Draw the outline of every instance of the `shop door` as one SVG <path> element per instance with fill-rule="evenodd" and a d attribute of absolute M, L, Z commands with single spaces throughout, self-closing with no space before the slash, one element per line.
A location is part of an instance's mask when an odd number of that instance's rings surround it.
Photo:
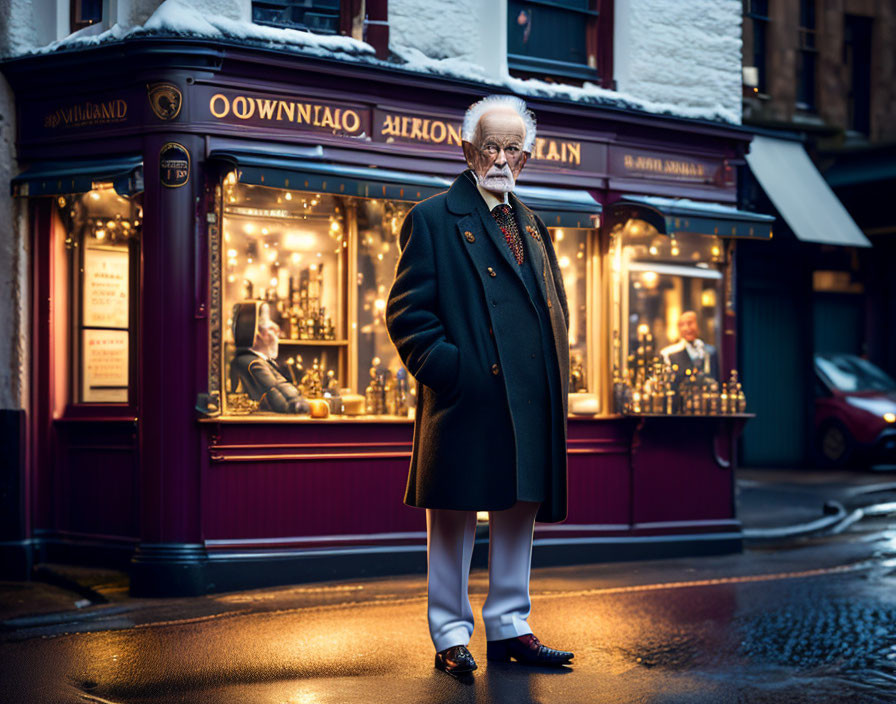
<path fill-rule="evenodd" d="M 801 350 L 799 317 L 796 302 L 781 291 L 746 289 L 742 295 L 740 338 L 741 351 L 740 364 L 749 411 L 757 415 L 746 424 L 742 445 L 741 466 L 790 466 L 802 464 L 805 454 L 806 413 L 804 384 L 805 372 Z"/>
<path fill-rule="evenodd" d="M 71 560 L 73 548 L 85 559 L 93 559 L 97 545 L 109 546 L 127 560 L 138 533 L 137 491 L 139 450 L 137 431 L 136 356 L 141 208 L 139 198 L 122 197 L 112 189 L 96 187 L 87 192 L 31 199 L 35 257 L 34 300 L 32 452 L 37 478 L 35 529 L 44 536 L 47 560 Z"/>

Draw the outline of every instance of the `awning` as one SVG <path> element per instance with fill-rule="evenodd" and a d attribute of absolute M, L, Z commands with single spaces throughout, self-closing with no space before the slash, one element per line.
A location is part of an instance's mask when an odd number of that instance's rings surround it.
<path fill-rule="evenodd" d="M 603 207 L 585 190 L 566 189 L 520 185 L 515 188 L 514 192 L 522 202 L 537 213 L 548 227 L 587 228 L 595 228 L 599 226 L 599 218 Z"/>
<path fill-rule="evenodd" d="M 800 241 L 847 246 L 870 247 L 871 243 L 858 227 L 809 158 L 801 143 L 757 135 L 753 139 L 747 161 L 756 179 L 796 236 Z"/>
<path fill-rule="evenodd" d="M 442 178 L 386 169 L 341 165 L 275 156 L 268 154 L 227 151 L 213 151 L 208 158 L 229 162 L 237 169 L 239 182 L 288 189 L 302 190 L 362 197 L 412 201 L 419 201 L 446 190 L 450 187 L 452 181 Z"/>
<path fill-rule="evenodd" d="M 100 182 L 112 182 L 116 191 L 123 196 L 132 195 L 143 190 L 142 156 L 124 156 L 95 160 L 36 162 L 24 172 L 12 179 L 12 194 L 20 196 L 46 196 L 88 192 L 94 188 L 94 184 Z"/>
<path fill-rule="evenodd" d="M 633 195 L 627 195 L 607 209 L 607 217 L 609 221 L 623 222 L 631 218 L 638 218 L 649 222 L 659 232 L 665 234 L 691 233 L 695 234 L 758 239 L 770 239 L 774 217 L 741 210 L 727 205 L 683 199 Z"/>
<path fill-rule="evenodd" d="M 450 189 L 452 179 L 389 169 L 344 165 L 255 151 L 211 150 L 209 158 L 229 163 L 237 170 L 239 182 L 272 187 L 320 192 L 371 198 L 383 198 L 416 202 Z M 549 227 L 597 227 L 594 217 L 600 215 L 601 207 L 587 191 L 518 185 L 515 192 L 524 203 L 538 213 Z"/>

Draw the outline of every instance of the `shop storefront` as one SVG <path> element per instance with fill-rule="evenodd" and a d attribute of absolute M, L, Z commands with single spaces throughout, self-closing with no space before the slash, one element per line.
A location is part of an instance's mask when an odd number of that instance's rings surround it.
<path fill-rule="evenodd" d="M 444 190 L 463 168 L 459 132 L 464 107 L 486 91 L 478 85 L 320 59 L 286 60 L 274 52 L 137 40 L 115 49 L 100 48 L 79 54 L 83 83 L 60 82 L 60 56 L 20 59 L 4 65 L 19 105 L 19 159 L 29 167 L 12 184 L 34 238 L 33 400 L 28 431 L 28 547 L 33 557 L 128 562 L 137 594 L 184 594 L 340 576 L 422 569 L 426 561 L 424 512 L 401 505 L 410 457 L 416 390 L 389 341 L 383 321 L 401 223 L 414 203 Z M 732 491 L 735 438 L 749 415 L 735 367 L 734 249 L 739 238 L 768 239 L 771 219 L 735 210 L 737 170 L 750 138 L 732 127 L 534 98 L 540 136 L 517 193 L 550 227 L 570 304 L 569 514 L 566 523 L 536 527 L 536 564 L 736 551 L 742 544 Z M 699 330 L 702 358 L 692 364 L 679 337 L 686 316 Z M 169 69 L 149 68 L 162 47 L 174 60 Z M 259 321 L 279 334 L 262 346 L 256 336 Z"/>

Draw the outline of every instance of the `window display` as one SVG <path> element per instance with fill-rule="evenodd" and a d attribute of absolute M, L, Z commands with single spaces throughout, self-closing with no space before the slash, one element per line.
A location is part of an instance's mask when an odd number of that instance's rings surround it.
<path fill-rule="evenodd" d="M 135 302 L 136 276 L 134 271 L 142 217 L 139 197 L 127 198 L 118 194 L 111 185 L 96 183 L 90 192 L 57 197 L 55 203 L 56 219 L 65 234 L 64 244 L 69 256 L 71 316 L 72 402 L 77 403 L 128 403 L 133 341 L 131 331 Z"/>
<path fill-rule="evenodd" d="M 721 309 L 726 250 L 719 237 L 686 233 L 663 235 L 645 220 L 631 218 L 610 232 L 610 260 L 613 319 L 612 341 L 614 406 L 617 412 L 636 414 L 701 414 L 736 413 L 745 411 L 745 398 L 735 370 L 726 380 L 722 378 L 719 356 L 721 336 Z"/>
<path fill-rule="evenodd" d="M 563 278 L 563 283 L 567 297 L 570 319 L 569 326 L 570 368 L 569 393 L 595 392 L 588 370 L 593 367 L 588 357 L 589 349 L 588 340 L 594 336 L 589 326 L 587 299 L 589 290 L 594 290 L 597 285 L 597 281 L 591 281 L 589 274 L 591 255 L 590 248 L 594 241 L 595 230 L 579 228 L 549 228 Z"/>
<path fill-rule="evenodd" d="M 232 414 L 292 413 L 324 418 L 332 415 L 408 417 L 415 405 L 413 382 L 402 367 L 388 337 L 384 322 L 385 300 L 394 275 L 399 230 L 410 203 L 357 198 L 240 184 L 234 171 L 225 178 L 222 191 L 221 266 L 223 340 L 224 412 Z"/>

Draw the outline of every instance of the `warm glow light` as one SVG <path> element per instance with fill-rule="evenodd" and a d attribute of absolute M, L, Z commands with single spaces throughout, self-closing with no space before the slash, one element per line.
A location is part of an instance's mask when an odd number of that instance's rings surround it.
<path fill-rule="evenodd" d="M 570 261 L 569 257 L 565 256 L 561 256 L 563 257 L 560 257 L 558 263 L 561 268 L 565 268 L 569 266 L 570 265 Z"/>
<path fill-rule="evenodd" d="M 99 192 L 95 191 L 91 191 L 90 190 L 89 195 L 92 200 L 99 200 L 100 196 Z"/>
<path fill-rule="evenodd" d="M 720 254 L 720 248 L 717 246 L 713 246 L 711 250 L 711 252 L 714 257 L 718 257 Z"/>
<path fill-rule="evenodd" d="M 564 238 L 564 234 L 563 230 L 559 228 L 555 230 L 555 238 L 558 242 L 563 240 Z"/>
<path fill-rule="evenodd" d="M 649 331 L 649 326 L 646 324 L 642 324 L 638 326 L 637 331 L 638 335 L 646 335 Z"/>
<path fill-rule="evenodd" d="M 235 275 L 232 274 L 227 277 L 229 283 L 233 283 L 234 282 L 236 278 Z"/>
<path fill-rule="evenodd" d="M 232 185 L 236 183 L 237 179 L 237 175 L 235 171 L 228 173 L 225 179 L 225 183 Z"/>
<path fill-rule="evenodd" d="M 296 264 L 300 262 L 302 258 L 301 254 L 297 252 L 293 252 L 291 255 L 291 261 Z"/>
<path fill-rule="evenodd" d="M 272 287 L 276 287 L 278 283 L 278 279 L 275 277 L 274 277 L 270 279 L 270 284 Z"/>
<path fill-rule="evenodd" d="M 478 511 L 476 516 L 477 522 L 482 523 L 488 523 L 489 519 L 489 515 L 488 511 Z"/>
<path fill-rule="evenodd" d="M 884 414 L 883 415 L 883 419 L 888 423 L 892 423 L 896 422 L 896 414 L 889 412 Z"/>
<path fill-rule="evenodd" d="M 229 258 L 233 258 L 237 257 L 238 253 L 236 249 L 228 249 L 227 255 Z"/>
<path fill-rule="evenodd" d="M 251 234 L 255 232 L 255 228 L 254 224 L 250 223 L 246 223 L 248 224 L 245 224 L 243 229 L 246 234 Z"/>
<path fill-rule="evenodd" d="M 678 256 L 680 252 L 679 248 L 675 245 L 674 244 L 671 248 L 671 252 L 672 256 Z"/>
<path fill-rule="evenodd" d="M 655 256 L 658 254 L 658 250 L 656 246 L 652 245 L 649 248 L 649 252 L 650 254 Z"/>
<path fill-rule="evenodd" d="M 288 201 L 292 200 L 292 194 L 291 192 L 287 192 L 285 195 L 285 199 Z"/>
<path fill-rule="evenodd" d="M 642 273 L 642 278 L 643 282 L 648 286 L 652 287 L 657 283 L 658 277 L 658 273 L 651 271 L 647 271 Z"/>
<path fill-rule="evenodd" d="M 716 303 L 716 295 L 714 289 L 704 289 L 701 294 L 701 303 L 703 307 L 714 307 Z"/>
<path fill-rule="evenodd" d="M 95 233 L 96 238 L 100 240 L 104 239 L 106 234 L 104 230 L 102 229 L 97 229 Z"/>
<path fill-rule="evenodd" d="M 275 250 L 268 253 L 267 258 L 269 262 L 272 262 L 276 261 L 277 257 L 277 253 Z"/>
<path fill-rule="evenodd" d="M 316 241 L 316 237 L 312 233 L 297 231 L 286 232 L 283 245 L 287 250 L 308 250 L 314 248 Z"/>
<path fill-rule="evenodd" d="M 309 268 L 312 271 L 317 271 L 318 268 L 316 264 L 311 264 Z"/>
<path fill-rule="evenodd" d="M 333 232 L 337 232 L 340 230 L 341 226 L 338 221 L 334 220 L 331 224 L 330 228 Z"/>
<path fill-rule="evenodd" d="M 384 311 L 386 307 L 386 301 L 383 299 L 376 299 L 374 303 L 374 307 L 379 311 Z"/>
<path fill-rule="evenodd" d="M 268 228 L 262 228 L 261 233 L 262 235 L 266 235 L 270 233 L 269 232 Z"/>

